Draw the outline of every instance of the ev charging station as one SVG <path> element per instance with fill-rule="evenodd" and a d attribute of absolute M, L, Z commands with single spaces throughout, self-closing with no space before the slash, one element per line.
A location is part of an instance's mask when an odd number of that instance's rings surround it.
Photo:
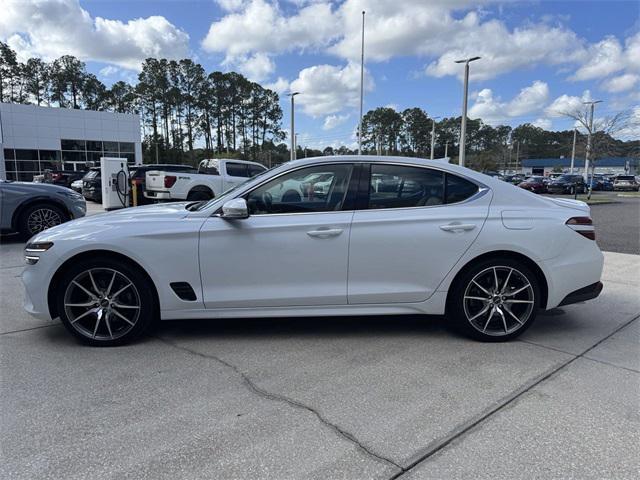
<path fill-rule="evenodd" d="M 104 210 L 110 210 L 129 207 L 129 172 L 126 158 L 101 157 L 101 177 L 102 203 Z"/>

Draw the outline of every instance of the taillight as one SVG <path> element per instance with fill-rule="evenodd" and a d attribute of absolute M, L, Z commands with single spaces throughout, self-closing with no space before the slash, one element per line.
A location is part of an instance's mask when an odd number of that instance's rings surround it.
<path fill-rule="evenodd" d="M 164 187 L 167 188 L 171 188 L 175 183 L 177 179 L 177 177 L 175 176 L 165 176 L 164 179 Z"/>
<path fill-rule="evenodd" d="M 593 225 L 592 219 L 589 217 L 572 217 L 565 222 L 567 226 L 586 238 L 591 240 L 595 240 L 595 231 Z"/>

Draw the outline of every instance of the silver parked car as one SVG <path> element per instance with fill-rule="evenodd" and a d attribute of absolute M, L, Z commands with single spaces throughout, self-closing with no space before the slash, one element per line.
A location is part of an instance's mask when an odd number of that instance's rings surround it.
<path fill-rule="evenodd" d="M 86 203 L 82 195 L 68 188 L 51 184 L 19 182 L 0 180 L 0 232 L 18 232 L 27 238 L 46 229 L 73 219 L 83 217 L 86 212 Z"/>

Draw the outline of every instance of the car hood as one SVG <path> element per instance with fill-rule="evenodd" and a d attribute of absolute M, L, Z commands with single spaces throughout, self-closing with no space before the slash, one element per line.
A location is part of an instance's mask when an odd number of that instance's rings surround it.
<path fill-rule="evenodd" d="M 8 181 L 2 183 L 7 186 L 11 186 L 26 193 L 38 192 L 41 193 L 67 193 L 71 190 L 66 187 L 54 184 L 47 183 L 33 182 L 29 182 Z"/>
<path fill-rule="evenodd" d="M 179 202 L 175 203 L 169 203 L 127 208 L 85 217 L 56 226 L 38 234 L 29 241 L 34 242 L 44 242 L 65 239 L 85 239 L 89 240 L 99 238 L 99 236 L 116 228 L 125 225 L 160 222 L 164 222 L 184 218 L 190 213 L 185 207 L 194 202 Z"/>

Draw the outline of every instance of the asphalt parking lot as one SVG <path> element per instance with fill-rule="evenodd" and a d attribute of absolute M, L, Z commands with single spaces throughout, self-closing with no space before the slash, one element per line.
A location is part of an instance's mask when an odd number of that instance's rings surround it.
<path fill-rule="evenodd" d="M 604 292 L 597 300 L 547 311 L 518 341 L 502 344 L 481 344 L 455 335 L 446 328 L 446 318 L 398 317 L 163 322 L 151 337 L 132 346 L 106 349 L 81 347 L 57 323 L 34 320 L 22 311 L 22 243 L 10 239 L 0 247 L 0 290 L 1 478 L 217 478 L 316 479 L 637 478 L 640 467 L 640 255 L 605 252 Z M 598 226 L 598 211 L 606 204 L 591 207 Z M 599 226 L 598 238 L 607 237 Z"/>

